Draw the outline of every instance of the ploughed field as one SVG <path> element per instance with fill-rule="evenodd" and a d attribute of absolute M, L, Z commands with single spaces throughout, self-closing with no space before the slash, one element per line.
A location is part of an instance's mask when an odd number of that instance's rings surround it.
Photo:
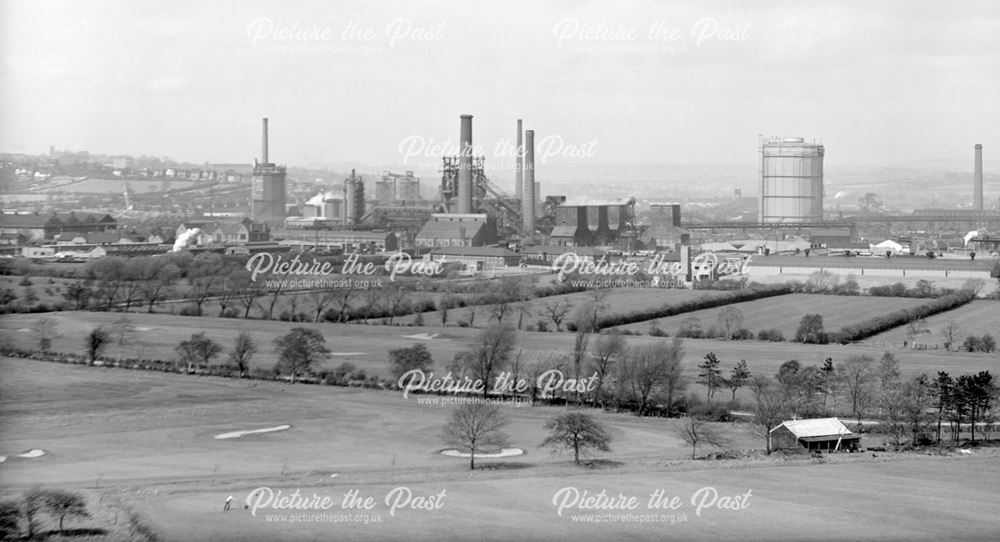
<path fill-rule="evenodd" d="M 803 316 L 807 314 L 819 314 L 823 317 L 824 331 L 835 332 L 845 325 L 855 323 L 879 315 L 919 305 L 928 301 L 927 299 L 883 297 L 826 295 L 820 294 L 789 294 L 727 305 L 739 309 L 742 314 L 742 326 L 753 332 L 755 337 L 759 331 L 767 329 L 779 329 L 787 340 L 792 340 Z M 718 317 L 725 307 L 715 307 L 619 327 L 635 332 L 647 333 L 653 325 L 672 336 L 676 334 L 682 323 L 689 318 L 697 318 L 703 331 L 717 325 Z"/>
<path fill-rule="evenodd" d="M 670 430 L 675 421 L 593 412 L 613 434 L 612 452 L 599 457 L 615 463 L 587 469 L 572 466 L 570 456 L 540 448 L 545 421 L 566 410 L 562 407 L 503 407 L 510 420 L 511 445 L 525 449 L 525 455 L 502 460 L 479 460 L 486 469 L 468 472 L 466 460 L 442 456 L 439 431 L 452 408 L 425 404 L 397 393 L 74 366 L 28 360 L 0 359 L 0 454 L 9 456 L 26 449 L 42 449 L 46 455 L 32 459 L 11 458 L 0 464 L 0 495 L 13 495 L 34 484 L 83 491 L 91 503 L 119 501 L 140 512 L 165 540 L 313 540 L 334 538 L 356 540 L 635 540 L 665 537 L 686 540 L 989 540 L 997 531 L 995 491 L 1000 481 L 1000 464 L 990 452 L 946 457 L 856 454 L 827 456 L 827 463 L 776 457 L 737 461 L 688 461 L 689 447 Z M 328 510 L 276 509 L 266 504 L 263 487 L 274 493 L 327 497 L 337 505 Z M 720 424 L 735 449 L 760 445 L 748 433 Z M 342 511 L 343 494 L 354 491 L 361 500 L 372 496 L 371 510 Z M 289 425 L 287 430 L 217 440 L 219 434 Z M 251 494 L 261 498 L 254 515 L 242 506 Z M 228 495 L 235 496 L 233 511 L 221 511 Z M 660 508 L 650 509 L 651 495 L 658 491 Z M 74 519 L 73 526 L 98 525 Z"/>

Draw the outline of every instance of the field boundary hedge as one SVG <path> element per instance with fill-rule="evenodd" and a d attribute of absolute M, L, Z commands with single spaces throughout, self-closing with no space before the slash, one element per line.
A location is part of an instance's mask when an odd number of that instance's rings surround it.
<path fill-rule="evenodd" d="M 754 287 L 746 289 L 726 291 L 713 297 L 698 298 L 675 304 L 668 303 L 656 308 L 632 312 L 624 314 L 614 314 L 598 318 L 598 328 L 604 328 L 643 322 L 647 321 L 705 309 L 714 308 L 731 304 L 784 295 L 793 294 L 793 288 L 787 285 L 773 285 L 769 286 Z"/>
<path fill-rule="evenodd" d="M 923 318 L 960 307 L 973 301 L 976 297 L 975 293 L 971 291 L 959 291 L 929 301 L 918 306 L 897 310 L 890 313 L 874 317 L 855 324 L 851 324 L 843 327 L 831 337 L 831 342 L 839 342 L 843 343 L 862 340 L 896 327 L 907 324 L 916 319 Z"/>

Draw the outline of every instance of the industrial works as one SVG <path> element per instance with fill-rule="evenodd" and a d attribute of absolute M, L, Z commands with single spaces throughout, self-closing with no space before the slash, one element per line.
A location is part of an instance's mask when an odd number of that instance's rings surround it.
<path fill-rule="evenodd" d="M 116 160 L 108 177 L 122 180 L 125 211 L 116 213 L 70 208 L 65 213 L 7 210 L 0 217 L 6 253 L 37 258 L 82 260 L 109 254 L 150 254 L 181 249 L 246 254 L 268 250 L 312 251 L 323 254 L 407 252 L 414 256 L 444 256 L 464 263 L 468 274 L 518 273 L 531 267 L 548 265 L 566 251 L 597 261 L 642 260 L 664 253 L 675 259 L 706 253 L 718 254 L 720 259 L 745 262 L 741 270 L 780 281 L 819 267 L 843 268 L 858 274 L 867 264 L 845 265 L 845 258 L 879 259 L 877 267 L 892 276 L 903 276 L 908 268 L 925 268 L 949 275 L 944 259 L 977 276 L 989 271 L 987 262 L 1000 246 L 1000 209 L 984 207 L 982 145 L 975 144 L 971 207 L 957 209 L 918 209 L 909 214 L 882 213 L 877 207 L 846 214 L 841 208 L 841 192 L 830 198 L 824 187 L 825 145 L 799 137 L 760 137 L 757 198 L 735 197 L 711 218 L 682 202 L 649 201 L 628 193 L 597 200 L 543 190 L 545 171 L 535 161 L 536 132 L 516 118 L 516 151 L 513 194 L 489 177 L 487 157 L 475 155 L 473 115 L 459 115 L 459 154 L 440 157 L 440 179 L 421 179 L 412 171 L 365 174 L 353 169 L 340 180 L 291 178 L 287 167 L 271 160 L 267 118 L 262 119 L 260 155 L 249 167 L 231 164 L 195 170 L 137 168 Z M 195 208 L 145 239 L 126 234 L 128 221 L 144 216 L 172 216 L 167 209 L 157 212 L 157 194 L 135 194 L 130 181 L 148 181 L 197 180 L 192 189 L 162 193 L 177 205 Z M 54 181 L 42 169 L 21 168 L 16 173 L 32 182 L 31 191 L 45 191 Z M 706 277 L 687 273 L 688 283 Z"/>

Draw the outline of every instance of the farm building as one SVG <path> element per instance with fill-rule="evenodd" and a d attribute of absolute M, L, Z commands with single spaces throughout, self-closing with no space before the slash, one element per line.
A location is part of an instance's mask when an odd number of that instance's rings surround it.
<path fill-rule="evenodd" d="M 858 451 L 860 444 L 861 436 L 853 433 L 837 418 L 817 418 L 786 421 L 771 430 L 772 448 L 777 449 L 788 449 L 802 447 L 809 450 L 826 451 L 840 450 L 845 451 Z"/>

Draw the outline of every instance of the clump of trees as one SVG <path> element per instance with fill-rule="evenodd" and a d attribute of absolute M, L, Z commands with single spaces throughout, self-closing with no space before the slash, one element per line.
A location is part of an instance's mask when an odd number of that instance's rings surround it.
<path fill-rule="evenodd" d="M 314 329 L 303 327 L 295 327 L 286 334 L 278 337 L 274 341 L 275 350 L 278 356 L 276 370 L 279 374 L 283 373 L 288 375 L 290 383 L 294 384 L 297 377 L 311 374 L 313 365 L 329 354 L 325 339 L 321 333 Z"/>
<path fill-rule="evenodd" d="M 389 353 L 389 361 L 390 369 L 394 381 L 398 382 L 401 376 L 407 372 L 413 370 L 419 370 L 426 371 L 432 366 L 433 362 L 432 357 L 425 344 L 421 343 L 416 343 L 410 347 L 390 350 Z"/>
<path fill-rule="evenodd" d="M 5 540 L 20 539 L 23 531 L 25 539 L 32 539 L 43 534 L 41 530 L 43 513 L 58 523 L 58 533 L 64 534 L 64 527 L 66 519 L 81 519 L 90 517 L 85 498 L 81 494 L 67 490 L 44 488 L 36 486 L 27 490 L 20 499 L 0 502 L 0 539 Z M 25 526 L 22 530 L 22 519 Z"/>

